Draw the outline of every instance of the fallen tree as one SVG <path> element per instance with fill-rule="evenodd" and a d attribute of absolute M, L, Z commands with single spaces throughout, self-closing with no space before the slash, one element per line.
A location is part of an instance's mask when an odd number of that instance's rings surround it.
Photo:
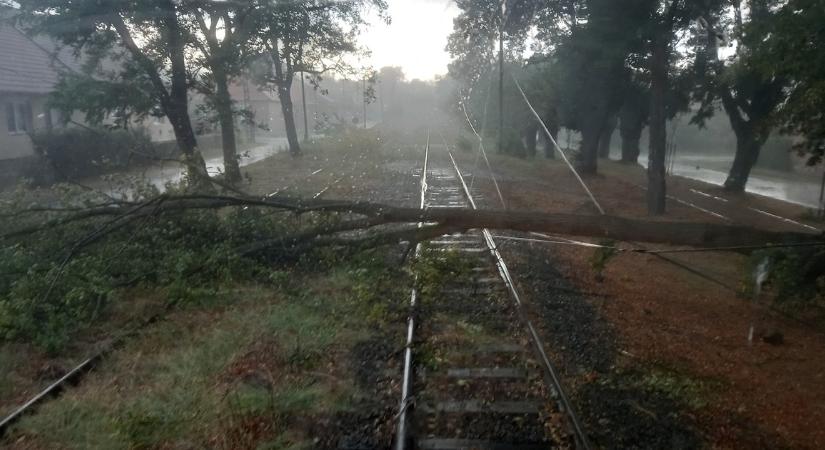
<path fill-rule="evenodd" d="M 631 242 L 639 241 L 707 248 L 778 245 L 820 245 L 824 239 L 818 234 L 782 233 L 718 224 L 652 221 L 610 216 L 434 208 L 422 210 L 375 203 L 329 200 L 311 200 L 279 196 L 261 199 L 223 185 L 226 195 L 173 193 L 159 194 L 155 191 L 134 191 L 138 200 L 125 201 L 82 190 L 40 206 L 20 200 L 0 204 L 0 336 L 0 340 L 30 341 L 52 353 L 61 350 L 76 331 L 95 324 L 110 304 L 130 302 L 132 288 L 158 293 L 169 305 L 197 301 L 240 283 L 278 283 L 296 269 L 313 271 L 345 265 L 351 255 L 370 258 L 405 257 L 414 244 L 447 234 L 478 228 L 543 232 Z M 389 246 L 394 251 L 371 250 Z M 634 244 L 623 250 L 639 251 Z"/>
<path fill-rule="evenodd" d="M 245 253 L 271 245 L 281 246 L 296 243 L 339 244 L 349 242 L 371 243 L 377 245 L 398 241 L 424 241 L 444 234 L 482 228 L 530 232 L 542 232 L 629 242 L 641 242 L 700 247 L 737 247 L 817 242 L 823 239 L 823 234 L 768 231 L 745 226 L 695 222 L 684 222 L 638 219 L 607 215 L 601 215 L 436 208 L 421 209 L 397 207 L 379 203 L 330 200 L 311 200 L 289 197 L 257 198 L 248 196 L 206 195 L 164 195 L 141 202 L 112 202 L 83 208 L 59 209 L 34 208 L 15 212 L 16 216 L 47 212 L 55 216 L 45 221 L 18 228 L 0 235 L 0 240 L 6 240 L 44 231 L 75 222 L 96 218 L 109 217 L 109 222 L 95 233 L 103 234 L 108 227 L 121 227 L 138 218 L 165 215 L 189 210 L 216 209 L 236 207 L 273 209 L 296 214 L 325 213 L 361 217 L 354 220 L 338 221 L 292 236 L 273 237 L 241 250 Z M 431 226 L 388 231 L 384 230 L 364 236 L 331 239 L 330 236 L 356 231 L 365 231 L 380 225 L 408 225 L 424 222 Z"/>

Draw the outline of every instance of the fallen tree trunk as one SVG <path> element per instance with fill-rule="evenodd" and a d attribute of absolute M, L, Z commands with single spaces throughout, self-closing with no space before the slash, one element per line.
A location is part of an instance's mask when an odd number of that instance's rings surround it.
<path fill-rule="evenodd" d="M 400 208 L 376 203 L 328 200 L 308 200 L 297 198 L 278 197 L 265 199 L 237 196 L 189 195 L 164 195 L 142 203 L 125 202 L 117 205 L 108 204 L 81 210 L 73 209 L 42 223 L 0 234 L 0 240 L 20 237 L 79 221 L 114 215 L 117 220 L 159 215 L 184 211 L 190 209 L 216 209 L 228 207 L 266 208 L 290 211 L 297 214 L 321 212 L 364 216 L 367 220 L 345 228 L 331 227 L 327 230 L 316 230 L 316 239 L 337 233 L 387 224 L 405 224 L 422 222 L 441 226 L 427 228 L 431 233 L 418 233 L 415 239 L 422 240 L 442 235 L 441 228 L 457 231 L 483 228 L 504 230 L 541 232 L 622 241 L 631 241 L 701 247 L 728 247 L 813 242 L 824 239 L 822 234 L 766 231 L 750 227 L 696 222 L 683 222 L 637 219 L 606 215 L 597 215 L 434 208 L 422 210 L 414 208 Z M 272 241 L 283 244 L 291 238 L 287 237 Z M 311 234 L 301 237 L 301 241 L 313 240 Z M 152 207 L 138 207 L 143 204 Z"/>

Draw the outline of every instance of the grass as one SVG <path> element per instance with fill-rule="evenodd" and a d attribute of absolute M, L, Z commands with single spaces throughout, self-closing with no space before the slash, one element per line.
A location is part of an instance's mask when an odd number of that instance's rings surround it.
<path fill-rule="evenodd" d="M 719 384 L 713 381 L 697 379 L 686 374 L 671 370 L 657 368 L 647 371 L 639 376 L 638 382 L 641 387 L 654 393 L 665 396 L 694 410 L 701 409 L 709 404 L 711 392 Z"/>
<path fill-rule="evenodd" d="M 311 197 L 325 187 L 340 179 L 324 196 L 328 198 L 339 197 L 347 197 L 348 191 L 356 184 L 375 183 L 389 176 L 382 167 L 382 162 L 389 160 L 396 155 L 385 146 L 395 138 L 373 130 L 363 130 L 355 128 L 341 131 L 326 137 L 319 137 L 302 144 L 303 155 L 297 159 L 284 152 L 247 166 L 241 170 L 252 180 L 246 189 L 250 192 L 266 194 L 278 189 L 282 195 Z M 315 175 L 309 175 L 318 169 L 324 169 Z"/>
<path fill-rule="evenodd" d="M 350 400 L 359 394 L 345 368 L 328 366 L 329 356 L 345 354 L 355 343 L 368 337 L 380 319 L 362 321 L 362 312 L 375 310 L 377 299 L 364 295 L 366 285 L 377 287 L 392 276 L 359 262 L 306 278 L 294 273 L 289 288 L 254 287 L 237 290 L 224 301 L 182 309 L 169 320 L 156 325 L 107 359 L 81 386 L 44 405 L 36 414 L 25 418 L 15 428 L 8 441 L 38 446 L 76 449 L 97 448 L 209 447 L 216 448 L 306 448 L 309 444 L 300 427 L 295 428 L 296 417 L 308 418 L 349 408 Z M 328 370 L 345 372 L 321 377 Z"/>
<path fill-rule="evenodd" d="M 208 259 L 216 271 L 195 279 L 148 280 L 137 288 L 116 289 L 101 297 L 108 308 L 84 322 L 82 329 L 61 333 L 76 339 L 60 341 L 51 355 L 25 341 L 25 351 L 15 353 L 14 346 L 0 344 L 0 408 L 13 407 L 22 393 L 33 392 L 50 378 L 38 376 L 43 360 L 60 373 L 72 366 L 71 359 L 50 358 L 58 354 L 77 359 L 86 355 L 90 343 L 132 327 L 134 318 L 144 318 L 168 307 L 174 312 L 165 321 L 153 325 L 105 360 L 82 384 L 19 423 L 8 442 L 20 442 L 22 447 L 105 448 L 173 446 L 234 447 L 231 442 L 212 442 L 209 434 L 232 436 L 251 444 L 239 447 L 289 448 L 303 445 L 301 430 L 294 428 L 291 417 L 333 412 L 348 407 L 354 388 L 349 373 L 335 373 L 329 380 L 317 374 L 342 368 L 322 365 L 330 356 L 348 352 L 358 341 L 372 337 L 407 306 L 410 281 L 403 272 L 392 268 L 383 249 L 343 262 L 340 257 L 313 254 L 295 267 L 292 260 L 273 270 L 268 264 L 240 265 L 226 249 L 211 250 L 211 243 L 225 241 L 214 238 L 213 221 L 193 219 L 187 226 L 206 235 L 205 243 L 183 238 L 200 251 L 177 255 L 169 272 L 184 273 Z M 373 175 L 378 164 L 354 156 L 380 157 L 382 144 L 372 132 L 358 132 L 337 140 L 327 139 L 316 152 L 301 159 L 276 157 L 258 164 L 258 169 L 282 163 L 281 171 L 249 187 L 293 186 L 292 191 L 311 193 L 333 180 L 351 172 L 336 188 L 340 191 L 355 183 L 355 176 Z M 135 271 L 136 258 L 154 270 L 167 260 L 139 252 L 139 257 L 119 258 L 129 263 L 127 273 Z M 306 215 L 297 221 L 283 219 L 294 227 L 311 226 Z M 242 223 L 247 217 L 215 215 L 217 219 Z M 308 182 L 304 179 L 317 166 L 327 170 Z M 234 227 L 239 231 L 228 238 L 255 236 L 243 227 Z M 159 236 L 173 235 L 182 225 L 160 229 Z M 105 254 L 99 258 L 101 272 L 112 268 Z M 282 222 L 265 214 L 276 226 Z M 79 263 L 80 274 L 90 272 Z M 76 303 L 88 304 L 86 296 Z"/>
<path fill-rule="evenodd" d="M 13 388 L 12 382 L 13 370 L 15 359 L 11 353 L 11 352 L 4 348 L 0 348 L 0 398 L 4 398 L 12 394 Z"/>

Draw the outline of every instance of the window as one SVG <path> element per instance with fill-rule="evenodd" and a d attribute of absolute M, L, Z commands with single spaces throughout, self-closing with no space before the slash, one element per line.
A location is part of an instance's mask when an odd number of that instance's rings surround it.
<path fill-rule="evenodd" d="M 9 134 L 25 133 L 32 130 L 32 110 L 29 101 L 23 102 L 11 102 L 6 104 L 6 114 L 7 126 Z"/>

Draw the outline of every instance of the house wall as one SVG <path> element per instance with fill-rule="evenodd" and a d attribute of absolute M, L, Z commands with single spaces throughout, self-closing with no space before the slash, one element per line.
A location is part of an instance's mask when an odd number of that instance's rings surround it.
<path fill-rule="evenodd" d="M 32 144 L 27 132 L 20 132 L 10 131 L 8 128 L 7 105 L 22 102 L 27 102 L 31 105 L 33 130 L 39 130 L 48 127 L 49 119 L 45 116 L 49 113 L 46 108 L 46 95 L 33 95 L 0 93 L 0 160 L 4 160 L 27 157 L 32 157 L 35 155 Z"/>

